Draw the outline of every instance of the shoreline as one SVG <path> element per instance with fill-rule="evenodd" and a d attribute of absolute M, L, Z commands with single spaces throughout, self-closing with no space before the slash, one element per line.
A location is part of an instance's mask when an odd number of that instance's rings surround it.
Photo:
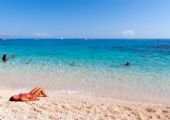
<path fill-rule="evenodd" d="M 59 89 L 53 90 L 55 89 L 49 89 L 44 87 L 40 87 L 42 88 L 53 96 L 53 95 L 58 94 L 75 95 L 83 96 L 86 97 L 99 98 L 110 99 L 122 101 L 130 103 L 137 103 L 146 104 L 161 105 L 165 105 L 170 106 L 169 97 L 165 96 L 160 96 L 159 94 L 147 93 L 147 91 L 140 96 L 144 96 L 143 97 L 139 97 L 138 94 L 142 93 L 140 92 L 141 93 L 134 91 L 129 91 L 125 89 L 118 89 L 120 90 L 115 89 L 112 93 L 106 93 L 104 92 L 108 92 L 110 91 L 105 91 L 104 88 L 102 92 L 101 90 L 101 94 L 94 92 L 90 90 L 90 91 L 75 90 L 63 89 Z M 5 86 L 0 86 L 0 90 L 5 92 L 6 93 L 6 91 L 9 91 L 9 93 L 14 93 L 7 96 L 10 96 L 11 96 L 15 94 L 22 93 L 26 93 L 30 91 L 30 90 L 35 87 L 19 88 L 13 88 Z M 0 98 L 1 96 L 1 91 L 0 93 Z M 103 95 L 104 93 L 106 94 L 104 95 Z M 159 95 L 159 100 L 158 98 Z M 4 95 L 6 96 L 8 95 Z M 158 96 L 155 96 L 156 95 Z"/>
<path fill-rule="evenodd" d="M 66 93 L 47 91 L 49 97 L 45 98 L 44 97 L 40 97 L 38 101 L 24 102 L 11 102 L 7 100 L 11 97 L 11 96 L 25 91 L 18 90 L 4 89 L 1 88 L 0 95 L 1 96 L 0 101 L 0 119 L 7 120 L 9 120 L 9 118 L 13 118 L 14 120 L 23 119 L 32 119 L 32 120 L 36 119 L 40 120 L 42 119 L 51 120 L 62 119 L 60 120 L 71 119 L 106 119 L 110 120 L 117 119 L 131 119 L 135 120 L 152 119 L 166 119 L 170 119 L 170 105 L 155 104 L 139 102 L 119 100 L 120 99 L 107 98 L 90 96 L 82 95 L 75 93 Z"/>

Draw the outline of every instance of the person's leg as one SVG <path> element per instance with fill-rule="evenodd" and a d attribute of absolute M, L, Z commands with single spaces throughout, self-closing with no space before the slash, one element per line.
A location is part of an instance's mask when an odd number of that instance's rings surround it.
<path fill-rule="evenodd" d="M 34 89 L 29 92 L 29 93 L 33 94 L 39 89 L 41 89 L 39 87 L 35 87 Z"/>
<path fill-rule="evenodd" d="M 47 97 L 47 95 L 42 88 L 40 96 L 41 94 L 42 96 L 43 97 Z"/>
<path fill-rule="evenodd" d="M 39 88 L 38 90 L 33 93 L 33 98 L 37 98 L 38 97 L 41 95 L 44 97 L 47 97 L 47 95 L 44 91 L 43 89 Z"/>

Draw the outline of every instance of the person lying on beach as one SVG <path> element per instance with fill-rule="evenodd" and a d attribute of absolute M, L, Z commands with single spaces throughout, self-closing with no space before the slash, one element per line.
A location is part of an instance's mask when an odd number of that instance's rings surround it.
<path fill-rule="evenodd" d="M 4 62 L 7 62 L 8 59 L 13 58 L 14 58 L 14 54 L 11 54 L 7 59 L 7 55 L 5 53 L 2 58 L 3 63 Z"/>
<path fill-rule="evenodd" d="M 22 102 L 33 101 L 37 100 L 37 97 L 47 97 L 47 95 L 42 88 L 37 87 L 35 88 L 28 93 L 21 93 L 17 95 L 12 96 L 9 100 L 9 101 L 13 101 L 17 102 L 18 101 Z"/>

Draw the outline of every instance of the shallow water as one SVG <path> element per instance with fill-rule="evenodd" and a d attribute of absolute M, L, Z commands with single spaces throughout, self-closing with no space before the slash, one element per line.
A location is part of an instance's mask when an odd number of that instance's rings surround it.
<path fill-rule="evenodd" d="M 117 98 L 141 101 L 145 101 L 163 103 L 168 103 L 170 99 L 169 95 L 170 93 L 170 40 L 123 40 L 119 39 L 109 40 L 100 39 L 96 40 L 69 39 L 65 40 L 49 39 L 38 40 L 28 39 L 17 39 L 15 40 L 10 40 L 0 41 L 0 54 L 15 54 L 15 58 L 11 59 L 6 63 L 0 63 L 0 78 L 1 86 L 20 89 L 25 88 L 31 88 L 35 86 L 41 86 L 50 90 L 78 92 L 82 94 Z M 131 65 L 126 67 L 122 65 L 127 61 L 129 61 Z"/>

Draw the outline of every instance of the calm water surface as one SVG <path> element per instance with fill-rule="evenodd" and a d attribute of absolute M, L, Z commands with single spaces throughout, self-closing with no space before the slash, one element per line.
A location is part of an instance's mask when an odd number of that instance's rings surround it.
<path fill-rule="evenodd" d="M 145 101 L 163 103 L 169 103 L 170 99 L 170 41 L 168 40 L 123 40 L 119 39 L 109 40 L 102 39 L 94 40 L 70 39 L 61 40 L 53 39 L 34 40 L 32 39 L 18 39 L 14 40 L 10 40 L 0 41 L 0 55 L 15 53 L 15 58 L 10 60 L 6 63 L 0 63 L 0 78 L 1 86 L 18 89 L 27 88 L 31 88 L 35 86 L 41 86 L 46 89 L 59 91 L 76 92 L 83 94 L 96 96 L 109 97 L 141 101 Z M 122 65 L 127 61 L 131 62 L 131 66 L 126 67 Z"/>

